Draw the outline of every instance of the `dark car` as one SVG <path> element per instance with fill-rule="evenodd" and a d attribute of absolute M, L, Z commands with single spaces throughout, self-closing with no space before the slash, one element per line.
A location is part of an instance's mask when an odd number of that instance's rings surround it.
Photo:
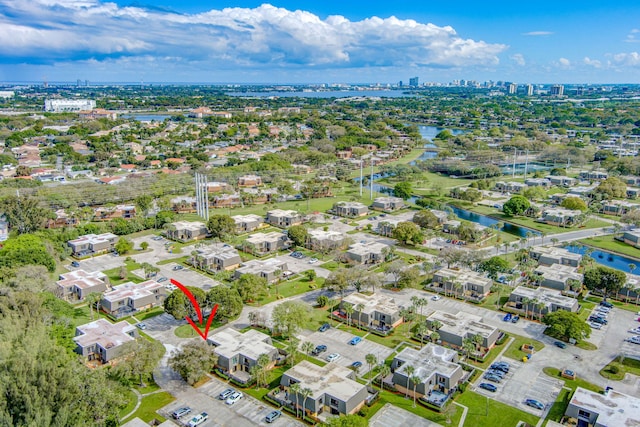
<path fill-rule="evenodd" d="M 487 390 L 491 392 L 495 392 L 497 391 L 497 387 L 495 385 L 488 383 L 482 383 L 478 386 L 481 388 Z"/>
<path fill-rule="evenodd" d="M 493 375 L 497 376 L 502 379 L 504 379 L 505 375 L 506 375 L 505 372 L 498 370 L 489 370 L 485 373 L 488 375 Z"/>
<path fill-rule="evenodd" d="M 601 301 L 600 304 L 601 306 L 609 308 L 613 308 L 613 304 L 611 302 L 605 301 Z"/>
<path fill-rule="evenodd" d="M 272 423 L 278 419 L 282 415 L 280 411 L 276 410 L 275 410 L 271 412 L 265 417 L 265 421 L 268 423 Z"/>
<path fill-rule="evenodd" d="M 80 267 L 80 266 L 79 262 L 75 261 L 72 261 L 71 264 L 72 267 Z"/>
<path fill-rule="evenodd" d="M 360 361 L 356 361 L 351 364 L 352 369 L 353 368 L 360 368 L 362 366 L 362 362 Z"/>
<path fill-rule="evenodd" d="M 601 317 L 595 316 L 591 316 L 588 320 L 593 322 L 605 325 L 609 322 L 605 319 Z"/>
<path fill-rule="evenodd" d="M 537 409 L 542 410 L 544 409 L 544 404 L 534 399 L 526 399 L 525 402 L 525 404 L 529 406 Z"/>
<path fill-rule="evenodd" d="M 329 323 L 325 323 L 319 328 L 319 332 L 324 332 L 331 328 Z"/>
<path fill-rule="evenodd" d="M 504 363 L 495 363 L 491 365 L 490 368 L 494 370 L 498 370 L 503 372 L 508 373 L 510 368 L 508 364 Z"/>
<path fill-rule="evenodd" d="M 501 382 L 502 378 L 498 377 L 500 376 L 490 374 L 486 374 L 482 377 L 485 379 L 492 382 L 499 383 Z"/>
<path fill-rule="evenodd" d="M 513 316 L 511 320 L 512 323 L 517 323 L 519 320 L 520 319 L 519 316 L 515 315 L 517 316 Z"/>
<path fill-rule="evenodd" d="M 350 345 L 356 345 L 362 341 L 362 338 L 358 336 L 354 336 L 349 342 Z"/>
<path fill-rule="evenodd" d="M 560 341 L 556 341 L 555 340 L 554 345 L 557 347 L 562 349 L 566 348 L 566 344 Z"/>
<path fill-rule="evenodd" d="M 319 345 L 312 351 L 312 355 L 316 356 L 323 352 L 324 352 L 327 350 L 327 346 L 325 345 Z"/>

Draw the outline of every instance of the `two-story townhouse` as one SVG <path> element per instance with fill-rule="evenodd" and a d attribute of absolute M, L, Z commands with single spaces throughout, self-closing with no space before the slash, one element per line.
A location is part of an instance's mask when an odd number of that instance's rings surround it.
<path fill-rule="evenodd" d="M 190 262 L 199 269 L 213 272 L 222 271 L 228 271 L 236 268 L 242 263 L 241 258 L 237 250 L 229 245 L 221 246 L 218 244 L 197 248 Z"/>
<path fill-rule="evenodd" d="M 286 210 L 276 209 L 267 212 L 266 222 L 277 227 L 284 228 L 288 228 L 294 225 L 302 224 L 303 220 L 303 216 L 299 213 L 293 210 Z"/>
<path fill-rule="evenodd" d="M 140 283 L 127 282 L 114 287 L 111 291 L 104 293 L 100 302 L 102 310 L 111 315 L 117 317 L 121 317 L 133 314 L 142 310 L 162 305 L 166 297 L 166 288 L 161 284 L 154 280 L 148 280 Z"/>
<path fill-rule="evenodd" d="M 123 321 L 113 324 L 105 319 L 99 319 L 87 324 L 81 325 L 76 328 L 76 335 L 73 339 L 76 344 L 76 352 L 80 354 L 85 361 L 94 362 L 108 363 L 124 355 L 126 350 L 126 344 L 134 341 L 138 336 L 137 328 L 133 325 L 125 321 Z"/>
<path fill-rule="evenodd" d="M 62 299 L 72 301 L 81 301 L 85 299 L 88 294 L 95 293 L 103 293 L 109 289 L 109 278 L 103 273 L 98 271 L 94 272 L 89 272 L 79 269 L 65 273 L 61 273 L 59 279 L 56 283 L 56 295 Z"/>

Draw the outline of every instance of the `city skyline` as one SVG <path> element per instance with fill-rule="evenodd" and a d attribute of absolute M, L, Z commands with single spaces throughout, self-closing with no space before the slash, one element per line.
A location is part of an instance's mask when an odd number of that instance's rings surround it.
<path fill-rule="evenodd" d="M 453 4 L 426 4 L 416 1 L 370 2 L 364 7 L 354 2 L 273 1 L 269 4 L 257 1 L 194 1 L 183 4 L 174 0 L 158 0 L 151 6 L 127 1 L 105 2 L 97 0 L 0 0 L 0 81 L 74 81 L 78 79 L 100 82 L 299 83 L 395 83 L 419 76 L 419 81 L 444 83 L 461 79 L 481 81 L 512 81 L 518 83 L 637 83 L 640 70 L 640 24 L 637 20 L 640 5 L 609 4 L 538 1 L 535 5 L 460 1 Z"/>

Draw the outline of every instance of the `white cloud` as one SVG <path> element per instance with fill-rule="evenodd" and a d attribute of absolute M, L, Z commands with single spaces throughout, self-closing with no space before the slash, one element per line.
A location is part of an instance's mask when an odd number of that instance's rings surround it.
<path fill-rule="evenodd" d="M 595 68 L 600 68 L 603 66 L 602 65 L 601 61 L 589 58 L 590 57 L 585 57 L 583 61 L 584 64 L 587 65 L 591 66 Z"/>
<path fill-rule="evenodd" d="M 553 32 L 547 31 L 532 31 L 530 32 L 522 33 L 522 35 L 527 36 L 546 36 L 554 34 Z"/>
<path fill-rule="evenodd" d="M 196 14 L 182 14 L 138 7 L 121 7 L 113 3 L 104 3 L 98 0 L 0 0 L 0 10 L 7 11 L 0 18 L 0 55 L 17 63 L 34 58 L 51 63 L 55 61 L 116 58 L 126 56 L 173 57 L 186 61 L 201 61 L 217 68 L 252 67 L 270 66 L 275 67 L 315 66 L 320 68 L 339 67 L 386 66 L 404 67 L 409 66 L 451 67 L 466 66 L 489 66 L 499 64 L 498 55 L 508 47 L 460 37 L 453 28 L 391 17 L 385 19 L 373 17 L 359 21 L 351 21 L 341 16 L 331 16 L 323 19 L 307 11 L 291 11 L 266 4 L 256 8 L 229 8 Z"/>
<path fill-rule="evenodd" d="M 559 58 L 556 64 L 557 67 L 561 68 L 566 69 L 571 67 L 571 61 L 565 58 Z"/>
<path fill-rule="evenodd" d="M 518 53 L 511 56 L 509 57 L 519 66 L 525 66 L 526 64 L 526 62 L 523 55 L 519 53 Z"/>
<path fill-rule="evenodd" d="M 625 40 L 626 42 L 635 43 L 640 42 L 640 40 L 637 36 L 638 33 L 640 33 L 640 29 L 632 29 L 628 35 L 627 35 Z"/>
<path fill-rule="evenodd" d="M 640 66 L 640 53 L 636 52 L 631 52 L 627 53 L 620 53 L 612 55 L 613 62 L 617 65 L 627 66 L 634 67 Z"/>

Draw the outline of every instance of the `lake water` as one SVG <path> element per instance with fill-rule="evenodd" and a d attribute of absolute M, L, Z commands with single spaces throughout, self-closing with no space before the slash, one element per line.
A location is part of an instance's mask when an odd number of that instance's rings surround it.
<path fill-rule="evenodd" d="M 631 274 L 631 270 L 628 265 L 632 264 L 636 266 L 633 273 L 636 274 L 640 274 L 640 261 L 604 251 L 595 249 L 590 255 L 596 263 L 612 268 L 614 268 Z M 577 253 L 584 255 L 589 248 L 585 247 L 580 247 L 570 245 L 565 247 L 568 250 L 573 253 Z"/>
<path fill-rule="evenodd" d="M 411 97 L 415 95 L 399 90 L 367 90 L 357 91 L 353 90 L 349 91 L 329 91 L 308 92 L 304 91 L 287 91 L 249 92 L 229 92 L 225 94 L 230 96 L 262 98 L 269 97 L 291 98 L 295 97 L 306 98 L 337 98 L 360 97 L 388 98 Z"/>
<path fill-rule="evenodd" d="M 429 141 L 422 147 L 427 148 L 436 148 L 436 144 L 433 144 L 433 140 L 437 134 L 444 130 L 448 130 L 446 128 L 436 127 L 435 126 L 419 125 L 418 128 L 419 132 L 423 139 Z M 426 151 L 414 161 L 410 162 L 410 165 L 414 165 L 418 161 L 423 161 L 437 157 L 437 152 L 433 151 Z M 457 135 L 465 133 L 465 131 L 456 129 L 448 129 L 453 135 Z"/>
<path fill-rule="evenodd" d="M 476 223 L 486 227 L 491 227 L 500 222 L 502 222 L 490 217 L 453 206 L 450 206 L 453 212 L 460 219 Z M 529 235 L 538 236 L 542 234 L 535 230 L 524 227 L 504 222 L 501 231 L 502 231 L 521 237 L 527 237 L 527 233 L 532 233 Z"/>

